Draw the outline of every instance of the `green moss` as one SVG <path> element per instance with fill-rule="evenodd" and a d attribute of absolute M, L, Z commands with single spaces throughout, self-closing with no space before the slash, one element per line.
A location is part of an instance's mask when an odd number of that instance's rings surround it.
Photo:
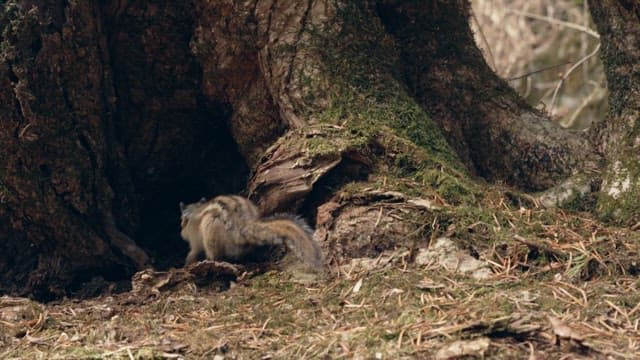
<path fill-rule="evenodd" d="M 387 127 L 397 135 L 407 139 L 427 152 L 432 161 L 448 168 L 462 169 L 463 167 L 434 122 L 405 90 L 401 81 L 397 80 L 396 70 L 399 66 L 394 42 L 389 39 L 375 17 L 364 17 L 368 10 L 359 8 L 362 4 L 355 2 L 344 6 L 341 10 L 340 16 L 342 23 L 338 30 L 329 34 L 318 31 L 312 31 L 314 47 L 321 57 L 324 72 L 328 74 L 332 85 L 329 104 L 321 111 L 314 115 L 318 122 L 325 123 L 338 124 L 367 137 L 379 132 L 382 127 Z"/>
<path fill-rule="evenodd" d="M 321 138 L 311 138 L 306 141 L 306 147 L 309 151 L 310 155 L 325 155 L 337 153 L 341 150 L 339 145 Z"/>
<path fill-rule="evenodd" d="M 609 195 L 601 193 L 599 198 L 597 211 L 602 221 L 614 224 L 624 224 L 636 218 L 640 212 L 640 202 L 636 199 L 630 196 L 617 199 Z"/>
<path fill-rule="evenodd" d="M 423 182 L 433 187 L 444 200 L 453 205 L 456 205 L 464 203 L 473 203 L 480 194 L 470 183 L 465 183 L 459 179 L 445 172 L 438 170 L 430 169 L 422 172 L 421 174 Z"/>
<path fill-rule="evenodd" d="M 357 149 L 360 151 L 366 151 L 366 147 L 373 141 L 374 133 L 368 132 L 364 129 L 353 129 L 346 131 L 330 126 L 321 124 L 301 129 L 296 131 L 306 132 L 302 146 L 310 157 L 316 157 L 337 156 L 341 153 L 349 149 Z M 299 138 L 293 135 L 292 140 L 291 147 L 299 147 Z"/>

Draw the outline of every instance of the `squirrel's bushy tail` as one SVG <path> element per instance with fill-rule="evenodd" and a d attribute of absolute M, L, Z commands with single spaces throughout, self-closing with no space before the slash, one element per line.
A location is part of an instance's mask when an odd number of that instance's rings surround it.
<path fill-rule="evenodd" d="M 284 243 L 299 259 L 316 269 L 322 268 L 323 264 L 323 259 L 320 247 L 313 239 L 313 232 L 309 226 L 300 218 L 283 215 L 266 218 L 248 225 L 244 230 L 244 235 L 251 239 L 251 243 L 258 245 L 279 245 Z"/>

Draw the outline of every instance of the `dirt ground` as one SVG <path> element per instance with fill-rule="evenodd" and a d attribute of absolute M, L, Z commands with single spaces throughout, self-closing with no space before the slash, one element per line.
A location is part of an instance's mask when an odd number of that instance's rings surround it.
<path fill-rule="evenodd" d="M 85 299 L 64 299 L 42 305 L 24 298 L 0 297 L 0 359 L 199 359 L 298 359 L 315 358 L 338 359 L 468 358 L 537 359 L 640 359 L 640 298 L 638 273 L 638 234 L 632 229 L 606 227 L 585 213 L 514 206 L 507 197 L 488 198 L 480 209 L 459 211 L 448 229 L 433 233 L 429 247 L 414 249 L 399 248 L 381 253 L 377 258 L 355 258 L 342 265 L 329 268 L 325 274 L 310 273 L 294 264 L 259 273 L 223 263 L 201 262 L 190 268 L 159 272 L 147 270 L 133 276 L 131 291 Z"/>

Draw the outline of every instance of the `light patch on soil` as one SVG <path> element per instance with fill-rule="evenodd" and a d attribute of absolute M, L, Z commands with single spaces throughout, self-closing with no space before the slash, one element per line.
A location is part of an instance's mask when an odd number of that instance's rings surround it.
<path fill-rule="evenodd" d="M 430 249 L 419 249 L 415 259 L 415 263 L 421 265 L 426 265 L 436 263 L 449 271 L 467 274 L 476 279 L 488 279 L 493 274 L 487 263 L 476 259 L 464 252 L 459 250 L 451 239 L 444 237 L 436 239 L 436 241 Z"/>

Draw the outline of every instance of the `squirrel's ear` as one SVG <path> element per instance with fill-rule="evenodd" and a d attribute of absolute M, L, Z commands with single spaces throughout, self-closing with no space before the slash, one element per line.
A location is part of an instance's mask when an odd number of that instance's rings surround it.
<path fill-rule="evenodd" d="M 206 202 L 206 198 L 204 197 L 202 197 L 199 202 L 202 203 Z"/>
<path fill-rule="evenodd" d="M 185 209 L 185 204 L 182 202 L 179 203 L 179 204 L 181 212 L 184 213 Z"/>

